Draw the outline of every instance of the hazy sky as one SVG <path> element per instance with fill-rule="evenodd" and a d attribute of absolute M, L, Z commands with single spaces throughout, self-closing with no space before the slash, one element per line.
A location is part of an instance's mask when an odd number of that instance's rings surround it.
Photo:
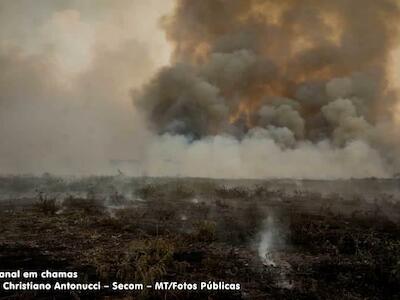
<path fill-rule="evenodd" d="M 1 46 L 16 46 L 28 54 L 40 53 L 50 49 L 57 58 L 57 63 L 68 71 L 79 71 L 86 67 L 93 57 L 95 48 L 100 47 L 104 49 L 117 49 L 123 43 L 133 39 L 147 48 L 154 64 L 162 64 L 167 62 L 169 55 L 169 49 L 163 34 L 158 25 L 159 18 L 169 12 L 173 4 L 172 0 L 151 0 L 147 1 L 133 0 L 123 0 L 111 1 L 103 0 L 89 1 L 67 0 L 41 0 L 37 1 L 25 0 L 5 0 L 0 3 L 1 26 L 0 30 Z"/>
<path fill-rule="evenodd" d="M 109 159 L 134 159 L 141 150 L 145 132 L 133 109 L 130 92 L 148 79 L 159 67 L 168 63 L 171 50 L 159 25 L 159 18 L 172 9 L 172 1 L 160 0 L 121 0 L 115 1 L 101 0 L 91 1 L 69 0 L 2 0 L 0 4 L 0 111 L 0 137 L 2 141 L 0 149 L 0 173 L 40 173 L 45 171 L 61 173 L 92 173 L 109 171 Z"/>

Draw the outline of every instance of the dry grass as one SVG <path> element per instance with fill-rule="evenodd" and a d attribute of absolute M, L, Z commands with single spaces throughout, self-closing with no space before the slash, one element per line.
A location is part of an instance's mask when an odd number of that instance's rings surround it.
<path fill-rule="evenodd" d="M 59 207 L 56 201 L 56 199 L 57 198 L 48 196 L 43 193 L 39 193 L 38 199 L 34 204 L 34 208 L 38 211 L 46 215 L 55 215 L 56 213 L 59 209 Z"/>
<path fill-rule="evenodd" d="M 94 198 L 95 197 L 89 198 L 82 198 L 70 196 L 63 201 L 62 206 L 66 212 L 80 211 L 84 213 L 85 214 L 92 215 L 96 215 L 103 214 L 105 209 L 104 205 L 102 200 Z"/>
<path fill-rule="evenodd" d="M 261 185 L 253 189 L 223 188 L 216 194 L 214 189 L 200 194 L 192 183 L 150 184 L 146 181 L 143 185 L 142 195 L 146 195 L 147 200 L 134 202 L 109 214 L 105 209 L 100 196 L 105 194 L 93 191 L 86 197 L 68 197 L 61 206 L 62 211 L 53 216 L 55 210 L 52 199 L 44 194 L 34 206 L 17 207 L 11 213 L 6 208 L 0 211 L 2 222 L 0 228 L 0 264 L 28 269 L 41 269 L 50 266 L 74 269 L 82 272 L 91 280 L 149 283 L 158 280 L 197 282 L 203 280 L 212 280 L 242 283 L 249 299 L 396 299 L 393 295 L 400 295 L 400 222 L 394 218 L 385 217 L 385 208 L 394 216 L 398 205 L 389 197 L 380 200 L 386 204 L 379 214 L 374 213 L 374 202 L 368 206 L 364 198 L 345 202 L 337 195 L 323 197 L 317 193 L 294 192 L 288 193 Z M 287 268 L 278 265 L 274 268 L 263 265 L 257 252 L 257 238 L 263 228 L 265 217 L 274 215 L 275 224 L 283 227 L 282 234 L 287 244 L 279 252 L 279 258 L 291 267 Z M 209 292 L 204 294 L 182 292 L 141 295 L 132 292 L 109 294 L 104 290 L 99 299 L 123 297 L 157 299 L 161 297 L 171 299 L 244 299 L 244 292 L 235 293 Z M 122 195 L 113 188 L 105 198 L 114 197 L 116 202 L 124 201 Z M 281 286 L 282 274 L 295 285 L 289 289 Z M 37 260 L 34 254 L 39 250 L 48 256 L 47 260 Z M 348 209 L 357 209 L 359 213 L 351 215 Z M 94 295 L 82 294 L 82 298 L 90 298 Z"/>
<path fill-rule="evenodd" d="M 192 236 L 195 241 L 201 242 L 205 242 L 209 243 L 215 241 L 216 239 L 216 224 L 215 222 L 207 221 L 199 221 L 199 222 L 195 224 L 195 229 L 192 235 Z"/>
<path fill-rule="evenodd" d="M 214 192 L 215 192 L 216 197 L 222 199 L 240 199 L 244 200 L 248 199 L 251 195 L 250 191 L 246 188 L 240 187 L 232 187 L 230 188 L 225 186 L 222 186 L 215 188 Z"/>
<path fill-rule="evenodd" d="M 154 282 L 157 278 L 159 280 L 167 274 L 167 270 L 173 263 L 173 256 L 175 247 L 173 242 L 170 240 L 162 238 L 155 238 L 151 239 L 141 239 L 133 241 L 129 244 L 126 254 L 121 263 L 117 275 L 119 279 L 127 281 L 132 280 L 146 284 Z"/>

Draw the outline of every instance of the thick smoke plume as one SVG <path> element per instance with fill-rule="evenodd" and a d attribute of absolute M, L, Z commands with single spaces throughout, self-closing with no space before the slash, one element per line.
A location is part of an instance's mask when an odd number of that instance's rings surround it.
<path fill-rule="evenodd" d="M 390 87 L 388 69 L 391 52 L 397 45 L 399 34 L 396 23 L 400 16 L 400 10 L 396 0 L 339 0 L 335 1 L 327 0 L 206 0 L 200 1 L 178 0 L 174 12 L 163 18 L 162 25 L 169 41 L 173 45 L 172 64 L 161 69 L 141 90 L 134 92 L 134 105 L 147 116 L 149 127 L 161 137 L 155 138 L 149 152 L 145 169 L 148 174 L 205 176 L 228 177 L 286 177 L 319 178 L 391 176 L 399 169 L 396 117 L 393 113 L 397 109 L 396 94 Z"/>

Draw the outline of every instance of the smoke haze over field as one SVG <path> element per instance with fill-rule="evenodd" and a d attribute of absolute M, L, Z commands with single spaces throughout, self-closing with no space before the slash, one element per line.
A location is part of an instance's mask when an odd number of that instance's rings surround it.
<path fill-rule="evenodd" d="M 311 178 L 389 177 L 400 170 L 400 147 L 397 143 L 399 106 L 393 83 L 393 52 L 398 46 L 399 31 L 396 22 L 400 15 L 399 7 L 396 0 L 364 0 L 346 1 L 310 0 L 300 1 L 244 0 L 162 1 L 78 1 L 70 0 L 48 1 L 7 0 L 0 3 L 0 139 L 0 173 L 116 174 L 118 166 L 111 161 L 128 160 L 122 171 L 133 175 L 256 178 L 264 177 Z"/>
<path fill-rule="evenodd" d="M 8 0 L 0 2 L 0 140 L 0 173 L 38 173 L 49 172 L 61 174 L 77 174 L 116 173 L 116 169 L 109 164 L 112 159 L 135 157 L 142 152 L 139 140 L 145 140 L 146 132 L 132 106 L 129 90 L 139 86 L 160 66 L 168 62 L 170 51 L 163 34 L 158 28 L 158 19 L 170 9 L 171 3 L 161 0 L 142 1 L 138 0 L 99 1 L 53 0 Z"/>

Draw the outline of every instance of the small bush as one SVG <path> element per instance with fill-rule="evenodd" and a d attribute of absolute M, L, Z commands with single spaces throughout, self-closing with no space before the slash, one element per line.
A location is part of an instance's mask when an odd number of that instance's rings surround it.
<path fill-rule="evenodd" d="M 195 230 L 193 234 L 193 237 L 196 241 L 201 242 L 212 242 L 216 240 L 216 225 L 214 222 L 206 221 L 201 221 L 195 225 Z"/>
<path fill-rule="evenodd" d="M 174 245 L 170 240 L 159 238 L 154 239 L 138 240 L 133 242 L 129 245 L 128 250 L 120 266 L 117 277 L 122 280 L 134 280 L 138 282 L 142 282 L 146 284 L 154 282 L 156 279 L 160 279 L 167 274 L 167 270 L 173 263 Z"/>
<path fill-rule="evenodd" d="M 111 194 L 110 199 L 110 204 L 113 205 L 119 206 L 124 205 L 128 203 L 128 201 L 125 196 L 117 191 L 115 191 L 115 192 Z"/>
<path fill-rule="evenodd" d="M 56 202 L 56 198 L 54 197 L 51 198 L 47 196 L 42 193 L 39 193 L 39 197 L 38 201 L 34 204 L 34 207 L 39 211 L 45 214 L 46 215 L 54 215 L 59 209 L 59 208 Z"/>
<path fill-rule="evenodd" d="M 149 184 L 147 185 L 146 185 L 137 189 L 136 191 L 136 195 L 145 200 L 147 200 L 159 196 L 159 194 L 156 187 L 153 185 Z"/>
<path fill-rule="evenodd" d="M 101 214 L 104 212 L 105 208 L 103 204 L 100 200 L 89 198 L 91 199 L 89 199 L 70 196 L 64 200 L 62 204 L 63 207 L 68 211 L 81 211 L 85 213 L 90 215 Z"/>
<path fill-rule="evenodd" d="M 215 193 L 218 198 L 227 199 L 246 199 L 248 198 L 250 194 L 248 189 L 244 188 L 238 187 L 229 188 L 225 186 L 223 186 L 215 189 Z"/>
<path fill-rule="evenodd" d="M 181 200 L 190 198 L 194 196 L 195 195 L 194 191 L 184 187 L 182 185 L 178 185 L 175 190 L 172 191 L 171 198 L 174 200 Z"/>

